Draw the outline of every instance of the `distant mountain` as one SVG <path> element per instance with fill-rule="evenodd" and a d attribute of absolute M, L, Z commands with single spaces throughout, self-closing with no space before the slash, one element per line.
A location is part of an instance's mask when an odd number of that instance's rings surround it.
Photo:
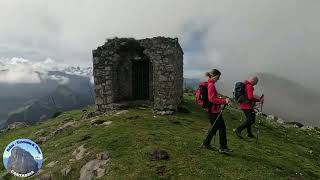
<path fill-rule="evenodd" d="M 47 95 L 36 100 L 31 101 L 26 103 L 25 105 L 14 112 L 10 113 L 7 122 L 9 124 L 16 122 L 24 122 L 30 124 L 52 117 L 56 112 L 61 112 L 85 107 L 90 104 L 94 103 L 92 96 L 88 94 L 80 94 L 72 90 L 67 86 L 63 85 L 59 85 L 53 92 Z"/>
<path fill-rule="evenodd" d="M 58 86 L 63 85 L 67 87 L 73 92 L 79 96 L 87 97 L 92 100 L 93 89 L 93 85 L 90 81 L 92 77 L 92 68 L 68 67 L 64 69 L 55 69 L 48 71 L 46 75 L 38 71 L 37 73 L 42 82 L 38 83 L 18 83 L 12 84 L 4 83 L 0 83 L 0 128 L 7 126 L 6 121 L 9 117 L 9 112 L 14 112 L 21 111 L 20 107 L 25 108 L 29 106 L 33 103 L 32 107 L 36 107 L 36 103 L 39 99 L 44 97 L 56 90 Z M 89 104 L 93 104 L 90 101 Z"/>

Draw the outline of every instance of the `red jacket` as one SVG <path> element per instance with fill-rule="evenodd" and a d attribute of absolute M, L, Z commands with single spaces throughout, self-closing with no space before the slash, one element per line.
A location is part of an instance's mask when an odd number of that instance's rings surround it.
<path fill-rule="evenodd" d="M 209 79 L 208 80 L 208 100 L 213 103 L 215 104 L 211 107 L 211 113 L 218 113 L 222 110 L 220 110 L 220 105 L 222 104 L 226 104 L 226 100 L 221 98 L 218 98 L 218 93 L 215 86 L 215 82 L 213 80 Z M 209 112 L 210 108 L 208 108 L 207 107 L 206 112 Z"/>
<path fill-rule="evenodd" d="M 248 80 L 244 81 L 246 93 L 247 95 L 247 99 L 251 101 L 251 103 L 240 103 L 240 108 L 244 110 L 251 109 L 253 109 L 253 104 L 256 102 L 260 102 L 260 99 L 255 98 L 253 93 L 254 89 L 253 85 L 248 81 L 246 81 Z"/>

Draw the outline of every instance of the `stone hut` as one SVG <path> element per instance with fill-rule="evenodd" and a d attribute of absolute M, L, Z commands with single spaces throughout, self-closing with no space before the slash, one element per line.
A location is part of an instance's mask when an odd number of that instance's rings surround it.
<path fill-rule="evenodd" d="M 117 108 L 119 104 L 136 103 L 146 103 L 158 111 L 165 111 L 169 112 L 176 111 L 182 99 L 183 93 L 183 51 L 179 43 L 177 38 L 154 37 L 140 40 L 136 40 L 132 38 L 120 38 L 108 39 L 106 43 L 93 51 L 93 72 L 95 85 L 96 107 L 98 111 L 105 111 Z"/>

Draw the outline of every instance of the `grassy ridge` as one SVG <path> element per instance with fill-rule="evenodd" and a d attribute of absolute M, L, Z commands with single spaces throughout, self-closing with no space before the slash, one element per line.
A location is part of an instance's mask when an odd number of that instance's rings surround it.
<path fill-rule="evenodd" d="M 103 120 L 109 120 L 114 122 L 108 126 L 92 126 L 89 120 L 85 121 L 81 120 L 82 111 L 78 110 L 67 112 L 56 118 L 34 126 L 19 129 L 0 134 L 0 149 L 4 149 L 7 144 L 17 138 L 29 138 L 35 140 L 38 136 L 34 133 L 44 128 L 47 134 L 53 131 L 71 118 L 78 122 L 78 127 L 71 127 L 55 136 L 40 146 L 46 159 L 42 169 L 42 174 L 48 172 L 52 173 L 55 179 L 62 179 L 59 171 L 67 165 L 73 167 L 70 176 L 63 179 L 78 179 L 80 169 L 85 163 L 94 158 L 95 154 L 102 151 L 108 151 L 111 155 L 112 162 L 108 172 L 103 179 L 204 179 L 287 179 L 291 176 L 301 176 L 307 179 L 320 179 L 320 137 L 318 132 L 284 127 L 278 124 L 261 119 L 259 143 L 257 145 L 254 139 L 239 140 L 232 131 L 239 123 L 242 114 L 231 109 L 227 109 L 223 115 L 226 122 L 229 147 L 235 151 L 229 155 L 222 155 L 214 151 L 203 150 L 198 148 L 206 134 L 209 125 L 207 114 L 195 104 L 193 95 L 184 97 L 187 106 L 193 112 L 162 116 L 155 116 L 150 109 L 132 108 L 126 113 L 119 115 L 110 115 L 94 117 Z M 68 161 L 72 158 L 72 152 L 83 143 L 91 153 L 79 161 L 73 162 Z M 170 155 L 170 160 L 150 161 L 150 153 L 157 148 L 166 150 Z M 166 166 L 165 175 L 160 178 L 155 171 L 161 166 Z M 59 161 L 52 169 L 45 166 L 51 161 Z M 84 136 L 91 136 L 88 140 L 80 141 Z M 14 179 L 9 175 L 5 179 Z M 218 137 L 214 145 L 218 145 Z M 5 172 L 2 165 L 0 171 Z"/>

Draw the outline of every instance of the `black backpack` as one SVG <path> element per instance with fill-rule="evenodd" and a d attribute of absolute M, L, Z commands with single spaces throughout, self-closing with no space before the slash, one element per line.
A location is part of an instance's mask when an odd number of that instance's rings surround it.
<path fill-rule="evenodd" d="M 239 103 L 248 103 L 250 102 L 247 97 L 247 94 L 245 88 L 245 84 L 242 82 L 238 82 L 235 84 L 234 95 L 234 99 Z"/>
<path fill-rule="evenodd" d="M 212 104 L 208 99 L 208 93 L 207 82 L 201 82 L 199 85 L 199 86 L 195 93 L 196 97 L 196 103 L 202 107 L 203 108 L 211 108 L 213 106 L 213 102 Z"/>

